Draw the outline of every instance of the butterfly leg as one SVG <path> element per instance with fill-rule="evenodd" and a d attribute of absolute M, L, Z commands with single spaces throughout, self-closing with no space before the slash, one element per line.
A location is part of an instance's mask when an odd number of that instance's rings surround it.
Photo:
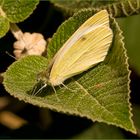
<path fill-rule="evenodd" d="M 75 90 L 73 90 L 67 87 L 65 84 L 61 83 L 61 85 L 65 86 L 64 87 L 72 92 L 75 92 Z"/>
<path fill-rule="evenodd" d="M 58 101 L 60 101 L 59 97 L 58 97 L 55 89 L 53 85 L 52 86 L 52 87 L 54 91 L 56 97 Z"/>

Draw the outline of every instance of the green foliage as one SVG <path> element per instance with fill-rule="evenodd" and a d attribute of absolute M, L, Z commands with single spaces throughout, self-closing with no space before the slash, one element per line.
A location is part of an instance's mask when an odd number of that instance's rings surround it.
<path fill-rule="evenodd" d="M 63 11 L 65 11 L 64 14 L 69 15 L 71 15 L 76 12 L 82 9 L 83 8 L 93 8 L 94 11 L 97 11 L 103 9 L 107 9 L 109 13 L 113 15 L 114 17 L 118 17 L 127 16 L 140 13 L 140 0 L 114 0 L 108 1 L 110 0 L 105 1 L 101 0 L 102 1 L 96 0 L 85 0 L 87 1 L 79 0 L 77 1 L 73 0 L 67 1 L 69 0 L 50 0 L 54 5 Z"/>
<path fill-rule="evenodd" d="M 7 31 L 8 33 L 9 27 L 9 22 L 6 18 L 2 17 L 0 17 L 0 30 L 1 28 L 0 33 L 0 37 L 4 36 L 6 33 Z"/>
<path fill-rule="evenodd" d="M 136 15 L 138 16 L 133 16 L 126 18 L 119 18 L 118 20 L 119 24 L 123 31 L 124 32 L 126 48 L 128 53 L 129 59 L 129 61 L 133 69 L 140 75 L 140 54 L 139 56 L 140 48 L 140 25 L 139 27 L 140 19 L 140 15 Z"/>
<path fill-rule="evenodd" d="M 13 23 L 17 23 L 22 21 L 26 19 L 33 11 L 36 7 L 37 3 L 38 5 L 39 0 L 0 0 L 0 26 L 2 30 L 0 30 L 0 37 L 3 37 L 5 35 L 9 28 L 9 22 Z"/>
<path fill-rule="evenodd" d="M 135 128 L 131 119 L 131 110 L 129 100 L 129 73 L 127 59 L 123 41 L 123 37 L 120 29 L 118 25 L 114 19 L 111 19 L 111 27 L 113 31 L 114 35 L 112 45 L 104 62 L 101 63 L 95 67 L 81 74 L 69 79 L 63 83 L 68 87 L 55 87 L 56 95 L 52 88 L 48 86 L 36 95 L 34 95 L 38 90 L 39 83 L 37 80 L 37 75 L 42 71 L 46 70 L 49 62 L 57 51 L 79 26 L 86 20 L 93 15 L 94 11 L 90 10 L 82 10 L 60 26 L 56 33 L 53 37 L 48 47 L 48 59 L 38 56 L 29 56 L 22 59 L 12 64 L 8 69 L 4 75 L 4 85 L 6 90 L 12 95 L 26 102 L 42 107 L 46 107 L 60 112 L 78 115 L 82 117 L 86 117 L 94 121 L 103 122 L 114 125 L 118 126 L 134 133 L 135 133 Z"/>
<path fill-rule="evenodd" d="M 79 0 L 78 1 L 72 0 L 71 1 L 65 0 L 61 1 L 63 0 L 50 0 L 51 2 L 55 4 L 55 6 L 66 9 L 70 11 L 75 11 L 79 10 L 83 8 L 87 8 L 91 7 L 89 8 L 96 7 L 94 8 L 99 7 L 104 5 L 108 5 L 109 4 L 118 2 L 119 0 L 104 1 L 102 0 L 103 1 L 93 0 L 95 1 L 91 0 L 85 0 L 87 1 Z"/>

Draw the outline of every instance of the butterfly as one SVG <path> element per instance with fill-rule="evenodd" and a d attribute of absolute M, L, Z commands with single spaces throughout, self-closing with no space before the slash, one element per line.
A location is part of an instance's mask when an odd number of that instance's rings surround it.
<path fill-rule="evenodd" d="M 54 56 L 43 78 L 42 78 L 45 84 L 43 87 L 48 86 L 46 85 L 51 85 L 52 87 L 57 86 L 62 84 L 63 86 L 63 82 L 69 78 L 81 73 L 101 62 L 104 61 L 105 57 L 106 57 L 112 42 L 113 34 L 111 27 L 110 29 L 109 20 L 109 15 L 107 11 L 106 10 L 102 10 L 97 13 L 85 21 L 63 45 Z"/>

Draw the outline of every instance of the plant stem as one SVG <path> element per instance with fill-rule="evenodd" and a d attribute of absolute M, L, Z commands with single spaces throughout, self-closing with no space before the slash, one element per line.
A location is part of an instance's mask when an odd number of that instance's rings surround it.
<path fill-rule="evenodd" d="M 10 29 L 15 38 L 18 40 L 22 39 L 23 35 L 23 33 L 19 27 L 15 24 L 14 23 L 10 23 Z"/>

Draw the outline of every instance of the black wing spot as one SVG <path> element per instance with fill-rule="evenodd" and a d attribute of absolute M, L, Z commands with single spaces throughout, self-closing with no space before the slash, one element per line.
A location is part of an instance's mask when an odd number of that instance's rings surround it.
<path fill-rule="evenodd" d="M 81 41 L 85 41 L 86 39 L 86 37 L 81 37 Z"/>

